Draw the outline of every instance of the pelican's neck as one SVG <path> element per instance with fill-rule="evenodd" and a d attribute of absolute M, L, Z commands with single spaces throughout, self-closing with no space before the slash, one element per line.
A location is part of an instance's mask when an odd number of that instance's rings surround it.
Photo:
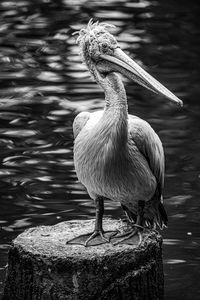
<path fill-rule="evenodd" d="M 103 88 L 105 95 L 106 104 L 103 116 L 99 122 L 96 128 L 97 135 L 99 133 L 104 135 L 104 137 L 108 137 L 112 139 L 114 144 L 120 146 L 125 145 L 128 137 L 128 114 L 127 99 L 125 89 L 121 77 L 118 73 L 114 72 L 109 73 L 104 77 L 100 74 L 96 66 L 89 57 L 85 56 L 85 61 L 88 68 L 91 74 L 94 78 L 97 83 Z"/>
<path fill-rule="evenodd" d="M 123 115 L 127 120 L 127 101 L 126 92 L 120 75 L 114 72 L 107 75 L 105 80 L 101 83 L 101 85 L 104 90 L 105 94 L 106 106 L 106 110 L 109 110 L 118 111 L 120 115 Z"/>
<path fill-rule="evenodd" d="M 128 123 L 127 101 L 125 89 L 120 75 L 115 72 L 108 74 L 104 80 L 100 82 L 100 84 L 104 90 L 106 103 L 104 113 L 102 118 L 99 122 L 99 126 L 104 129 L 104 134 L 112 139 L 115 148 L 120 148 L 126 145 L 128 133 L 128 127 L 127 123 Z"/>
<path fill-rule="evenodd" d="M 87 66 L 91 74 L 94 78 L 97 83 L 102 87 L 105 93 L 106 106 L 106 110 L 111 109 L 119 112 L 123 114 L 125 118 L 125 115 L 127 120 L 127 100 L 126 93 L 123 82 L 120 75 L 116 72 L 112 72 L 108 74 L 103 78 L 100 74 L 96 66 L 91 60 L 91 58 L 87 56 L 87 52 L 83 52 L 84 54 L 84 59 Z"/>

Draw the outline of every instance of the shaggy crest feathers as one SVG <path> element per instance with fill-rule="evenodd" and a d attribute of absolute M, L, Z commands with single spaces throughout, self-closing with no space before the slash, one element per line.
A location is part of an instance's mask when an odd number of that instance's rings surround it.
<path fill-rule="evenodd" d="M 89 40 L 91 43 L 91 40 L 97 38 L 99 34 L 105 33 L 107 32 L 107 28 L 111 27 L 114 28 L 115 26 L 111 24 L 106 23 L 97 21 L 98 22 L 93 22 L 93 19 L 90 19 L 88 23 L 86 28 L 83 28 L 78 31 L 74 32 L 73 35 L 77 34 L 79 35 L 76 41 L 79 45 L 82 45 L 85 41 L 87 36 L 88 38 L 89 36 Z"/>
<path fill-rule="evenodd" d="M 113 55 L 113 51 L 118 45 L 116 40 L 113 35 L 108 32 L 107 28 L 112 27 L 116 27 L 112 25 L 105 23 L 93 22 L 91 18 L 86 28 L 83 28 L 79 31 L 74 32 L 74 34 L 78 34 L 77 42 L 80 48 L 80 55 L 83 61 L 87 66 L 92 76 L 94 77 L 95 81 L 101 84 L 102 79 L 97 70 L 95 62 L 101 60 L 101 54 L 106 54 Z"/>

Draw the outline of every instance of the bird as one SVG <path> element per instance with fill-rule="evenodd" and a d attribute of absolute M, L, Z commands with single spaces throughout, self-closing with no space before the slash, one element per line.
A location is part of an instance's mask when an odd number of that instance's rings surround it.
<path fill-rule="evenodd" d="M 89 195 L 95 202 L 96 213 L 94 230 L 85 235 L 84 246 L 92 245 L 92 240 L 97 238 L 103 243 L 109 242 L 114 235 L 121 242 L 131 238 L 143 227 L 159 226 L 161 229 L 167 225 L 168 218 L 163 203 L 163 195 L 165 164 L 164 150 L 160 139 L 148 122 L 134 115 L 128 114 L 128 105 L 126 93 L 123 81 L 123 76 L 153 92 L 159 94 L 181 106 L 183 105 L 182 101 L 148 73 L 121 49 L 116 39 L 109 31 L 111 24 L 90 20 L 86 27 L 78 31 L 77 43 L 79 44 L 82 59 L 94 80 L 103 90 L 105 94 L 105 106 L 103 110 L 92 112 L 80 112 L 75 118 L 73 123 L 74 145 L 74 164 L 78 179 L 85 187 Z M 109 237 L 103 229 L 104 199 L 120 203 L 128 219 L 134 226 L 129 232 L 119 234 L 112 230 Z"/>

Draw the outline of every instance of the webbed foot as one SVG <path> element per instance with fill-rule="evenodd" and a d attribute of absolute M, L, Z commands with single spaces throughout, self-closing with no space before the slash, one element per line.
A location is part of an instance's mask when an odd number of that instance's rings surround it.
<path fill-rule="evenodd" d="M 142 228 L 138 228 L 137 224 L 136 227 L 131 230 L 128 231 L 124 233 L 122 233 L 118 235 L 113 238 L 113 242 L 111 239 L 111 241 L 114 246 L 119 244 L 122 243 L 134 245 L 138 246 L 140 245 L 142 241 L 142 236 L 140 231 L 141 229 Z"/>
<path fill-rule="evenodd" d="M 94 232 L 86 234 L 81 235 L 72 239 L 72 240 L 67 241 L 66 244 L 82 245 L 86 247 L 91 246 L 95 246 L 107 243 L 109 243 L 112 237 L 116 235 L 119 231 L 108 231 L 104 232 L 103 230 L 94 230 Z"/>
<path fill-rule="evenodd" d="M 113 238 L 112 244 L 115 245 L 122 243 L 124 243 L 138 246 L 140 245 L 142 241 L 142 238 L 141 231 L 145 228 L 141 225 L 143 225 L 143 218 L 145 202 L 143 200 L 139 200 L 138 203 L 138 212 L 137 216 L 136 223 L 133 223 L 130 219 L 129 222 L 129 226 L 131 226 L 131 229 L 124 232 Z M 138 236 L 138 241 L 137 239 Z"/>

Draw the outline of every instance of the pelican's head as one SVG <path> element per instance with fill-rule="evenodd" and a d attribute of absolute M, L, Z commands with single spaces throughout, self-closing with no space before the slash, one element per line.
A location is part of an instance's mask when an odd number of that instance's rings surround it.
<path fill-rule="evenodd" d="M 182 101 L 149 74 L 142 68 L 133 60 L 124 53 L 120 48 L 114 36 L 108 32 L 108 28 L 114 26 L 107 24 L 98 22 L 94 23 L 90 20 L 86 28 L 80 30 L 79 35 L 77 41 L 81 49 L 83 60 L 94 77 L 99 83 L 104 80 L 109 73 L 116 72 L 120 73 L 131 79 L 135 82 L 152 91 L 155 93 L 163 95 L 172 101 L 182 106 L 183 105 Z"/>
<path fill-rule="evenodd" d="M 115 56 L 114 51 L 119 47 L 117 42 L 114 36 L 109 33 L 107 29 L 114 26 L 109 24 L 96 22 L 94 23 L 90 20 L 86 28 L 82 29 L 74 34 L 79 33 L 77 40 L 81 50 L 81 55 L 83 60 L 86 64 L 88 68 L 92 73 L 93 76 L 93 66 L 98 69 L 98 64 L 103 61 L 101 56 L 107 54 L 105 55 Z M 104 78 L 105 70 L 98 70 Z"/>

